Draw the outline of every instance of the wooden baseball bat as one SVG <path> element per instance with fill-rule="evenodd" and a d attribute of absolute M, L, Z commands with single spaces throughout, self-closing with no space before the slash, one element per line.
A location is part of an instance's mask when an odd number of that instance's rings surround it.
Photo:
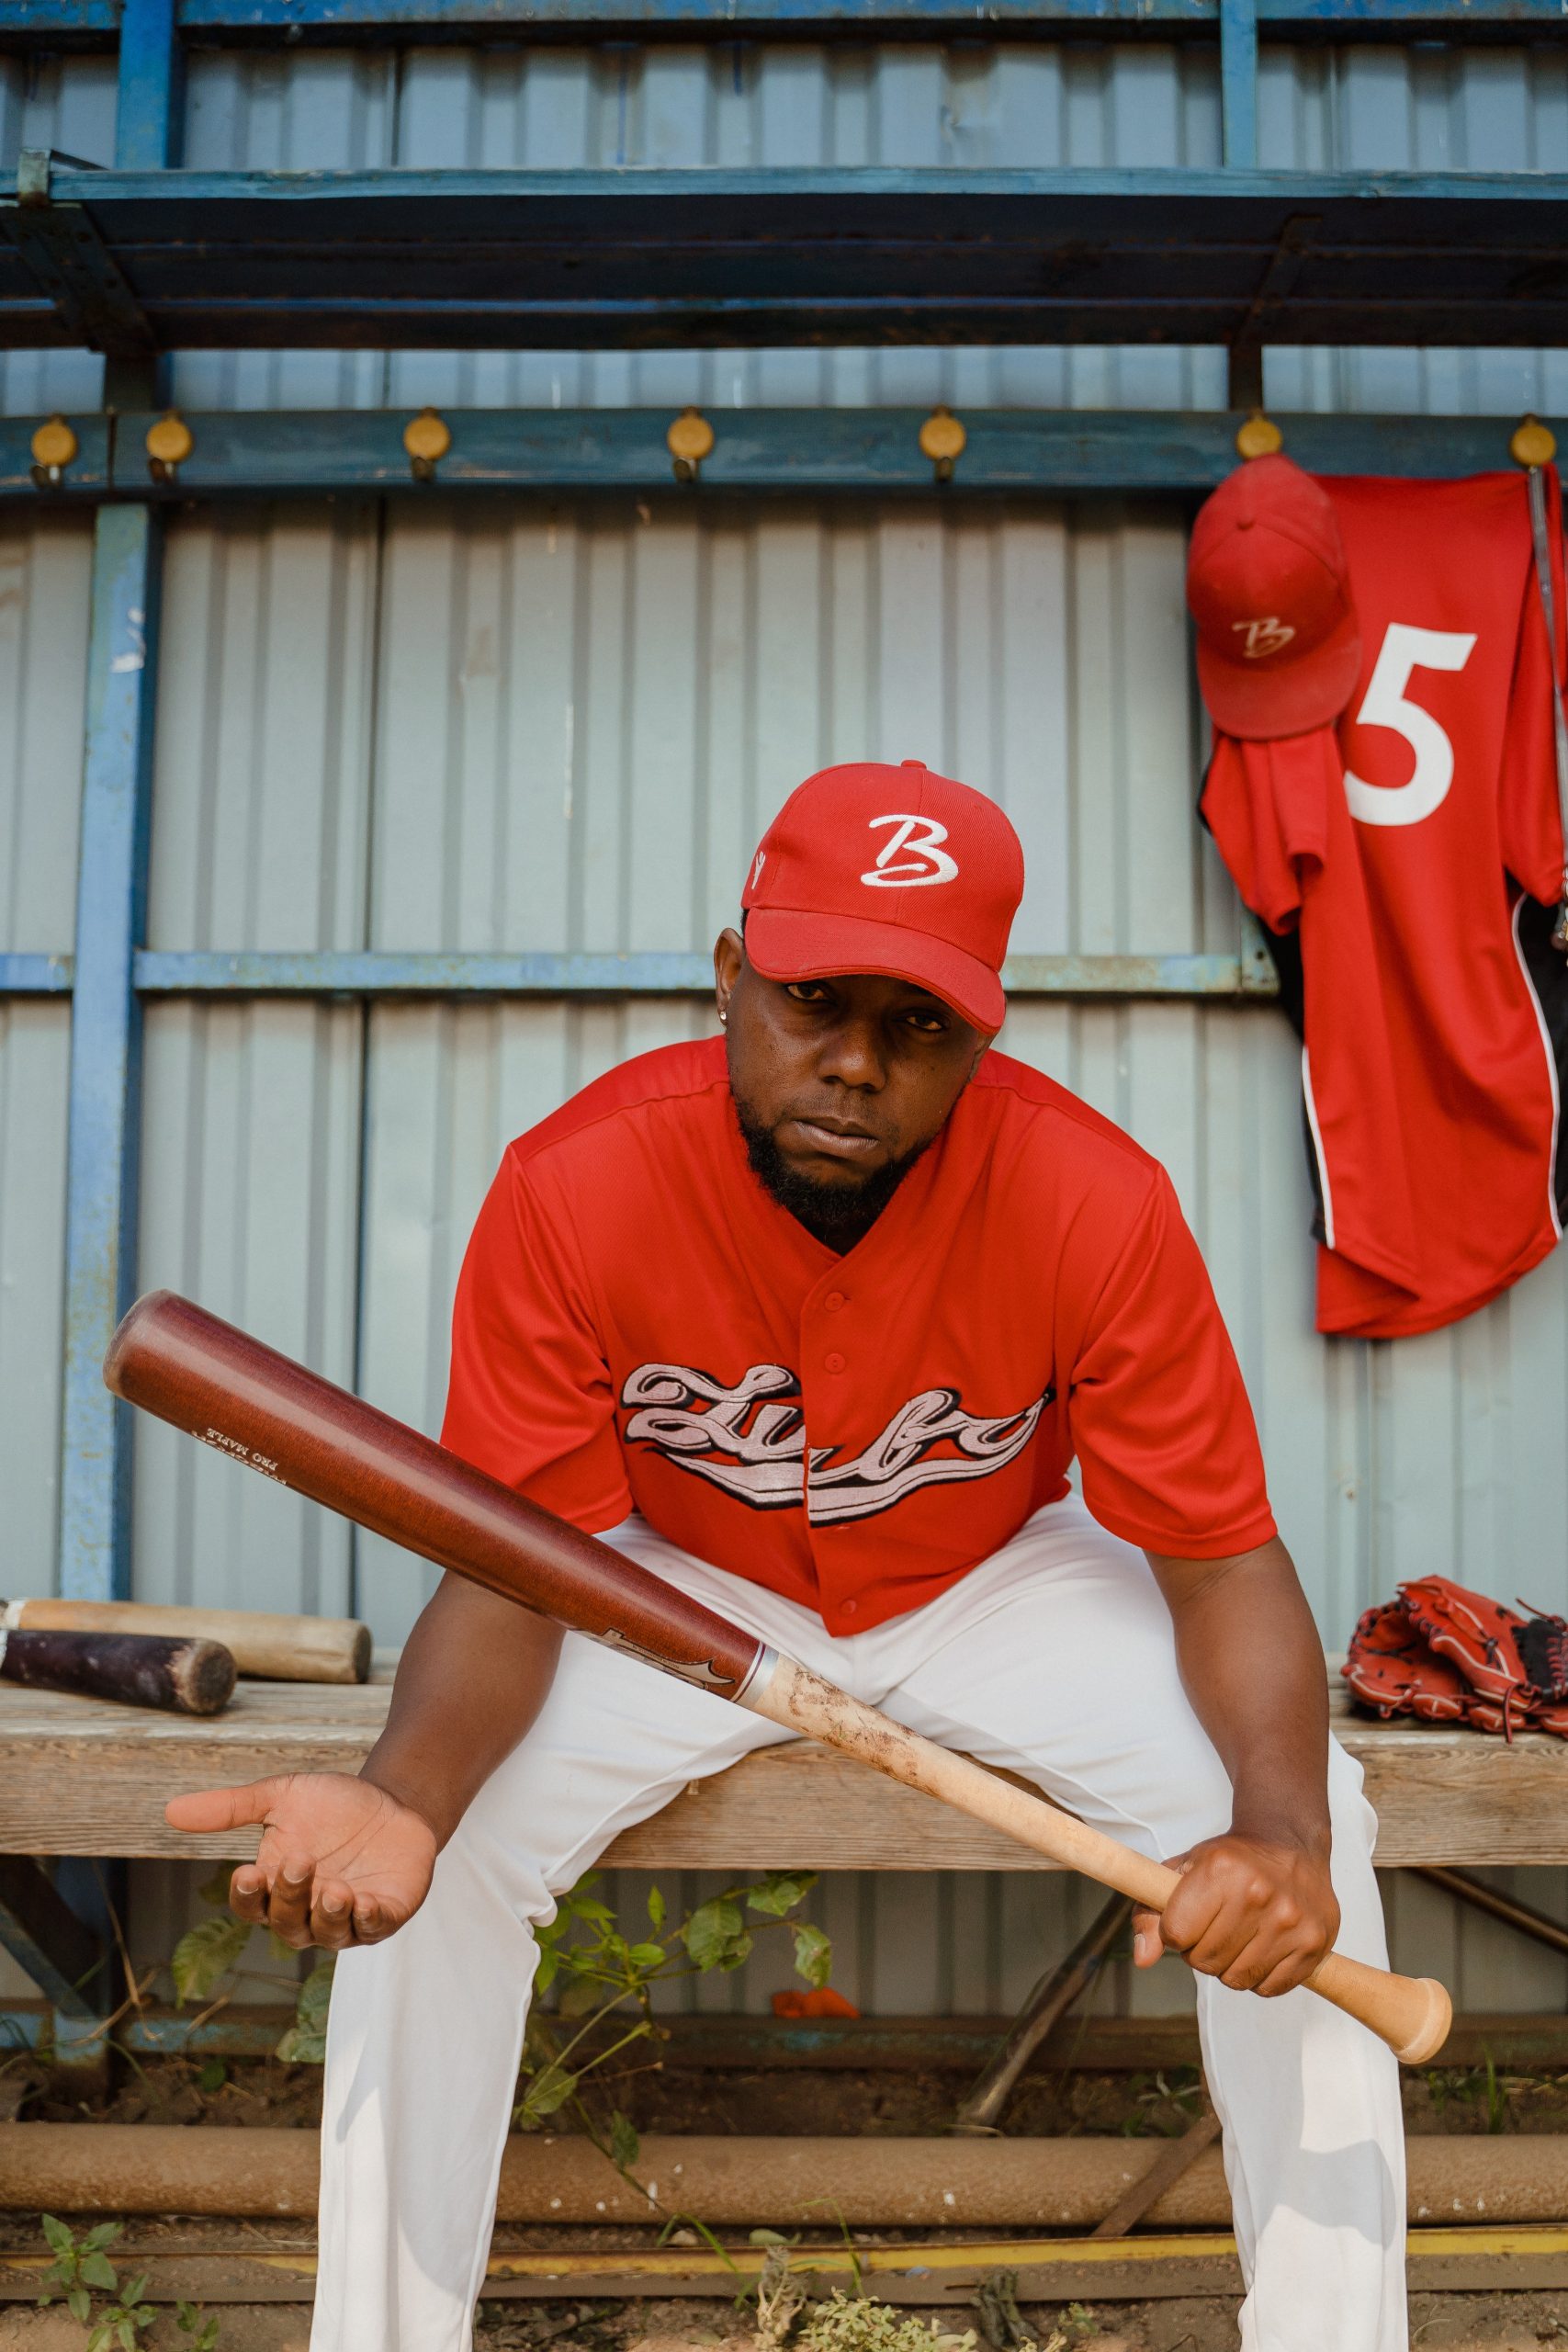
<path fill-rule="evenodd" d="M 1062 1866 L 1074 1869 L 1159 1911 L 1178 1885 L 1178 1875 L 964 1758 L 919 1736 L 422 1435 L 173 1293 L 150 1293 L 126 1315 L 106 1355 L 105 1380 L 115 1393 L 378 1533 L 502 1596 L 849 1755 L 1004 1832 Z M 1410 1980 L 1331 1952 L 1308 1981 L 1322 1996 L 1364 2023 L 1408 2064 L 1428 2060 L 1446 2040 L 1452 2009 L 1445 1989 L 1432 1979 Z"/>
<path fill-rule="evenodd" d="M 193 1638 L 221 1644 L 231 1652 L 238 1673 L 253 1678 L 333 1683 L 363 1683 L 372 1662 L 369 1626 L 354 1620 L 140 1602 L 103 1602 L 72 1599 L 17 1599 L 2 1604 L 0 1625 L 11 1630 L 51 1630 L 151 1634 Z"/>
<path fill-rule="evenodd" d="M 0 1631 L 0 1678 L 35 1689 L 93 1697 L 132 1705 L 202 1716 L 217 1714 L 226 1706 L 235 1686 L 236 1669 L 232 1655 L 220 1644 L 208 1640 L 86 1631 Z"/>

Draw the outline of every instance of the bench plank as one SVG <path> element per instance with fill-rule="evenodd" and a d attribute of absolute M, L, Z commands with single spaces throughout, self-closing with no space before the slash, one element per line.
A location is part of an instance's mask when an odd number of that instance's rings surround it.
<path fill-rule="evenodd" d="M 355 1687 L 243 1682 L 228 1713 L 205 1722 L 0 1685 L 0 1852 L 250 1859 L 254 1833 L 186 1838 L 164 1824 L 163 1804 L 175 1792 L 294 1770 L 356 1771 L 386 1717 L 387 1682 Z M 1039 1857 L 937 1803 L 811 1743 L 792 1742 L 757 1754 L 715 1780 L 690 1784 L 659 1813 L 617 1838 L 604 1859 L 608 1866 L 708 1869 L 1031 1870 L 1046 1867 Z M 1366 1769 L 1368 1793 L 1380 1815 L 1379 1865 L 1568 1863 L 1568 1744 L 1539 1734 L 1505 1742 L 1460 1728 L 1379 1724 L 1349 1713 L 1342 1691 L 1334 1693 L 1336 1731 Z"/>

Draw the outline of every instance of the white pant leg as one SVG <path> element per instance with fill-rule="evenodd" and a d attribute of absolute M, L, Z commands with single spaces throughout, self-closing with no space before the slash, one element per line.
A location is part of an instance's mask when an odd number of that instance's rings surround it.
<path fill-rule="evenodd" d="M 382 1944 L 340 1956 L 331 2006 L 324 2078 L 319 2267 L 311 2352 L 469 2352 L 472 2312 L 491 2233 L 501 2158 L 510 2120 L 536 1956 L 533 1928 L 621 1829 L 661 1808 L 689 1781 L 718 1770 L 785 1735 L 758 1716 L 580 1636 L 568 1635 L 550 1693 L 530 1735 L 486 1784 L 438 1860 L 429 1896 L 409 1924 Z M 798 1650 L 811 1623 L 789 1603 L 704 1568 L 632 1521 L 607 1539 L 739 1618 L 758 1618 L 765 1637 Z"/>
<path fill-rule="evenodd" d="M 1103 1532 L 1076 1498 L 1043 1510 L 1005 1550 L 927 1609 L 870 1636 L 907 1650 L 885 1704 L 915 1730 L 1029 1775 L 1077 1814 L 1144 1852 L 1164 1858 L 1229 1826 L 1229 1781 L 1179 1683 L 1170 1619 L 1143 1555 Z M 1374 2035 L 1304 1989 L 1268 2001 L 1198 1978 L 1199 2021 L 1211 2090 L 1224 2123 L 1225 2159 L 1248 2298 L 1241 2318 L 1245 2352 L 1405 2352 L 1404 2138 L 1396 2062 Z M 1376 1826 L 1357 1766 L 1335 1743 L 1329 1758 L 1334 1882 L 1344 1917 L 1337 1948 L 1368 1962 L 1387 1964 L 1381 1905 L 1370 1857 Z"/>

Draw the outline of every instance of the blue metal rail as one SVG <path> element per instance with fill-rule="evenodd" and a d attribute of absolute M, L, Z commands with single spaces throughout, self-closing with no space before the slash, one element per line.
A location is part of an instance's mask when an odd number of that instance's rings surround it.
<path fill-rule="evenodd" d="M 402 437 L 410 412 L 371 411 L 186 413 L 193 449 L 171 478 L 152 479 L 145 440 L 155 413 L 71 419 L 81 450 L 53 488 L 36 483 L 30 445 L 40 418 L 0 418 L 0 500 L 94 503 L 113 497 L 162 501 L 293 494 L 468 492 L 665 493 L 689 500 L 716 492 L 912 494 L 950 499 L 981 493 L 1059 495 L 1109 491 L 1204 494 L 1235 466 L 1238 413 L 976 410 L 964 415 L 967 442 L 950 481 L 940 483 L 918 440 L 926 412 L 917 409 L 715 411 L 716 445 L 694 484 L 676 485 L 667 437 L 671 410 L 445 410 L 452 445 L 430 481 L 416 479 Z M 1447 477 L 1507 466 L 1512 418 L 1276 413 L 1288 452 L 1313 472 Z"/>
<path fill-rule="evenodd" d="M 662 996 L 709 996 L 714 983 L 708 955 L 684 952 L 500 954 L 350 951 L 309 953 L 141 951 L 132 959 L 133 987 L 141 998 L 355 998 L 363 1000 Z M 1241 954 L 1168 954 L 1145 956 L 1017 956 L 1004 967 L 1004 983 L 1012 996 L 1156 1000 L 1164 998 L 1268 999 L 1278 993 L 1271 966 L 1260 945 L 1248 944 Z M 58 995 L 72 988 L 72 959 L 62 956 L 0 957 L 0 998 Z"/>
<path fill-rule="evenodd" d="M 182 347 L 637 348 L 857 343 L 1118 343 L 1554 345 L 1568 342 L 1568 175 L 1297 174 L 1243 170 L 400 170 L 276 173 L 85 170 L 25 153 L 17 196 L 0 206 L 0 342 L 38 346 L 88 345 L 133 358 Z"/>
<path fill-rule="evenodd" d="M 591 39 L 613 32 L 728 40 L 738 36 L 812 39 L 832 34 L 868 39 L 953 32 L 967 38 L 1153 29 L 1213 35 L 1222 26 L 1232 0 L 985 0 L 966 7 L 958 0 L 177 0 L 177 29 L 204 39 L 379 40 L 479 40 L 499 35 Z M 1272 38 L 1367 36 L 1404 40 L 1421 34 L 1497 32 L 1516 37 L 1562 27 L 1558 0 L 1257 0 L 1257 23 Z M 112 44 L 119 29 L 119 0 L 0 0 L 0 45 Z"/>

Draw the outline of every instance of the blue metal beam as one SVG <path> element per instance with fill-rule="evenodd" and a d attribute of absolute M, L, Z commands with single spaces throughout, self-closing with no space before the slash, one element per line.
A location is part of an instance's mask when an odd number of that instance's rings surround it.
<path fill-rule="evenodd" d="M 0 998 L 60 995 L 69 995 L 72 987 L 73 959 L 69 955 L 55 955 L 10 953 L 0 955 Z"/>
<path fill-rule="evenodd" d="M 133 1295 L 140 1115 L 141 1012 L 132 979 L 132 960 L 143 926 L 149 827 L 161 521 L 146 505 L 107 505 L 96 523 L 73 1006 L 66 1220 L 65 1342 L 60 1580 L 65 1594 L 98 1599 L 125 1597 L 130 1588 L 130 1434 L 126 1408 L 103 1386 L 102 1363 L 109 1337 Z"/>
<path fill-rule="evenodd" d="M 175 0 L 122 0 L 116 125 L 116 165 L 122 170 L 155 169 L 179 164 L 183 152 L 184 74 L 183 50 L 175 21 Z"/>
<path fill-rule="evenodd" d="M 204 39 L 341 40 L 390 36 L 401 40 L 473 40 L 500 36 L 582 40 L 606 36 L 815 39 L 832 34 L 863 38 L 951 32 L 992 38 L 1073 31 L 1161 30 L 1212 35 L 1220 21 L 1223 0 L 986 0 L 981 19 L 959 0 L 177 0 L 177 26 Z M 1558 0 L 1258 0 L 1258 18 L 1272 37 L 1325 35 L 1406 40 L 1425 30 L 1516 34 L 1562 26 Z M 120 0 L 0 0 L 0 46 L 111 45 L 119 28 Z"/>
<path fill-rule="evenodd" d="M 1258 158 L 1257 122 L 1258 45 L 1257 0 L 1220 0 L 1220 25 L 1223 159 L 1227 167 L 1248 170 L 1256 168 Z"/>
<path fill-rule="evenodd" d="M 696 953 L 485 955 L 420 953 L 233 954 L 145 951 L 135 957 L 135 985 L 143 997 L 221 996 L 419 998 L 710 995 L 713 985 L 711 956 Z M 1275 992 L 1272 970 L 1261 949 L 1246 955 L 1082 956 L 1021 956 L 1009 959 L 1003 983 L 1015 997 L 1269 997 Z"/>
<path fill-rule="evenodd" d="M 1336 174 L 1176 170 L 758 169 L 257 173 L 87 171 L 55 164 L 42 200 L 0 207 L 0 341 L 59 346 L 82 337 L 82 300 L 51 309 L 23 250 L 55 253 L 41 223 L 53 206 L 97 239 L 97 285 L 122 281 L 159 347 L 636 348 L 881 343 L 1267 343 L 1551 346 L 1568 343 L 1567 175 Z"/>
<path fill-rule="evenodd" d="M 664 493 L 687 500 L 715 493 L 908 493 L 949 500 L 981 493 L 1205 492 L 1235 467 L 1238 413 L 976 410 L 964 413 L 967 444 L 950 482 L 940 485 L 919 446 L 921 409 L 774 409 L 716 412 L 716 442 L 695 486 L 676 486 L 666 440 L 670 410 L 446 410 L 453 446 L 437 469 L 435 492 Z M 407 412 L 344 411 L 187 413 L 194 446 L 173 481 L 151 481 L 144 443 L 152 413 L 129 413 L 117 420 L 111 461 L 104 419 L 73 419 L 83 449 L 56 491 L 39 491 L 31 474 L 32 418 L 0 419 L 0 499 L 96 502 L 109 495 L 173 500 L 357 492 L 431 498 L 432 485 L 415 481 L 401 440 Z M 1442 478 L 1506 466 L 1514 417 L 1277 414 L 1287 451 L 1310 471 Z M 1557 424 L 1559 442 L 1568 447 L 1568 421 Z"/>

